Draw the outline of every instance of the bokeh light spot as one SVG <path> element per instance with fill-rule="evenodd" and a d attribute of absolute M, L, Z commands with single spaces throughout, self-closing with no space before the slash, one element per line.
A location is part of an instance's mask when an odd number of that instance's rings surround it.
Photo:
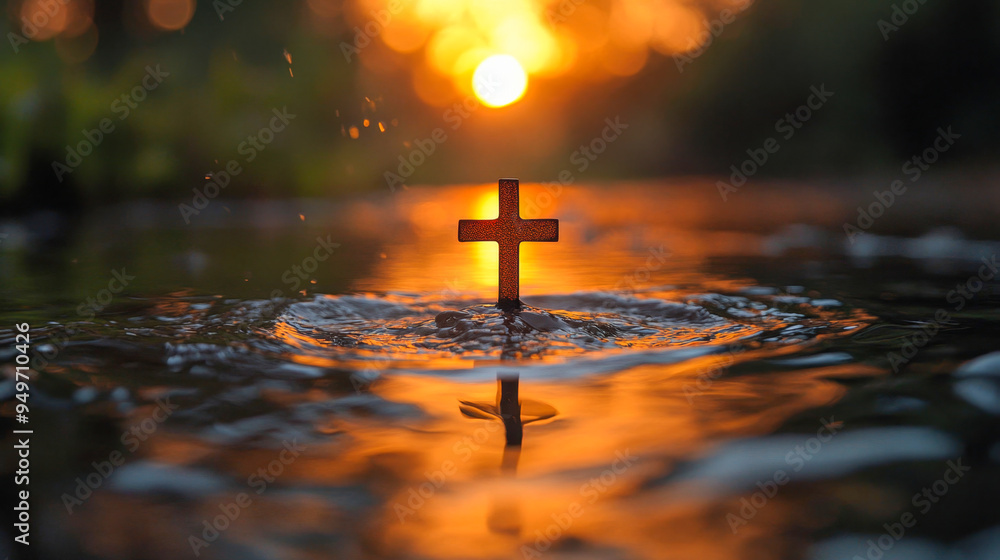
<path fill-rule="evenodd" d="M 473 89 L 478 99 L 485 105 L 491 107 L 502 107 L 513 103 L 520 99 L 526 91 L 528 78 L 526 72 L 517 59 L 510 55 L 493 55 L 482 61 L 475 70 L 473 77 Z"/>
<path fill-rule="evenodd" d="M 58 3 L 47 3 L 41 0 L 29 0 L 21 6 L 21 18 L 25 25 L 37 30 L 30 37 L 36 41 L 45 41 L 64 31 L 68 24 L 69 16 L 69 10 L 66 5 Z"/>
<path fill-rule="evenodd" d="M 195 9 L 195 5 L 194 0 L 147 0 L 147 11 L 150 22 L 157 27 L 164 30 L 172 31 L 182 29 L 189 23 L 193 16 Z"/>

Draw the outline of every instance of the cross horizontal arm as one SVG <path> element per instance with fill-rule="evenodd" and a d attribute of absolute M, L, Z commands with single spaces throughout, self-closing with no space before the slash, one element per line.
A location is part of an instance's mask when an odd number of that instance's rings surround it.
<path fill-rule="evenodd" d="M 496 220 L 475 220 L 464 219 L 459 220 L 458 239 L 461 242 L 492 241 L 497 241 L 498 239 Z"/>
<path fill-rule="evenodd" d="M 520 229 L 520 241 L 539 242 L 557 242 L 559 230 L 557 219 L 531 219 L 522 221 Z"/>
<path fill-rule="evenodd" d="M 505 311 L 513 311 L 521 308 L 519 297 L 519 260 L 520 242 L 557 242 L 559 238 L 558 219 L 521 219 L 519 209 L 519 181 L 515 179 L 499 179 L 499 209 L 498 218 L 491 220 L 459 220 L 458 241 L 463 242 L 477 242 L 492 241 L 498 244 L 499 295 L 497 307 Z"/>

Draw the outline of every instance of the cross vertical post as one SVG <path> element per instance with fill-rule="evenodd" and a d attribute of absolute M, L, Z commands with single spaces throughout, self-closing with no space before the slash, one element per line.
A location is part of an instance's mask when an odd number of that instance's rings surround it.
<path fill-rule="evenodd" d="M 497 307 L 505 311 L 515 311 L 520 309 L 522 304 L 519 299 L 519 246 L 521 242 L 558 242 L 558 219 L 521 219 L 519 211 L 519 180 L 515 178 L 501 178 L 499 182 L 499 208 L 498 217 L 493 220 L 459 220 L 458 235 L 459 242 L 472 242 L 493 241 L 498 243 L 499 257 L 499 294 Z"/>
<path fill-rule="evenodd" d="M 520 446 L 523 438 L 523 428 L 521 416 L 521 405 L 519 397 L 519 380 L 516 375 L 512 377 L 504 377 L 498 376 L 498 388 L 497 407 L 502 422 L 505 428 L 506 446 Z"/>

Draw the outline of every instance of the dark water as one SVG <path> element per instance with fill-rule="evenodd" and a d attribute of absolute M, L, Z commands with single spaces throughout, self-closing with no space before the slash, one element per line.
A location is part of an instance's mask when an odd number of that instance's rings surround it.
<path fill-rule="evenodd" d="M 698 206 L 673 205 L 656 189 L 621 190 L 610 205 L 605 191 L 578 188 L 547 198 L 540 188 L 521 196 L 524 217 L 559 217 L 561 243 L 522 246 L 522 313 L 505 315 L 488 305 L 495 292 L 495 244 L 458 244 L 454 234 L 458 218 L 486 217 L 496 198 L 487 187 L 445 189 L 342 202 L 230 203 L 216 201 L 187 225 L 170 205 L 133 205 L 102 210 L 73 225 L 44 216 L 3 225 L 0 352 L 3 423 L 15 429 L 15 323 L 29 322 L 35 369 L 30 395 L 32 544 L 29 555 L 5 537 L 0 553 L 42 558 L 798 558 L 997 558 L 1000 554 L 1000 374 L 998 289 L 989 267 L 1000 245 L 941 228 L 897 237 L 868 234 L 851 245 L 842 231 L 819 224 L 771 225 L 767 208 L 743 208 L 758 224 L 711 229 Z M 518 398 L 500 399 L 498 379 L 517 380 Z M 506 445 L 513 430 L 524 434 L 521 447 Z M 4 479 L 13 479 L 12 462 L 4 461 Z"/>

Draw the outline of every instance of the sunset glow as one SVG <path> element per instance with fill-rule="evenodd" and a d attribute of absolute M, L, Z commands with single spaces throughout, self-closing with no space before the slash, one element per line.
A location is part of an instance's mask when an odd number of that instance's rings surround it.
<path fill-rule="evenodd" d="M 405 57 L 412 72 L 413 87 L 424 101 L 441 106 L 472 93 L 487 106 L 505 106 L 520 97 L 500 103 L 473 86 L 472 76 L 500 52 L 516 61 L 526 78 L 575 78 L 581 83 L 635 75 L 646 65 L 652 53 L 668 56 L 696 51 L 712 40 L 708 23 L 724 13 L 734 17 L 753 4 L 752 0 L 622 0 L 610 3 L 591 3 L 578 0 L 517 0 L 501 3 L 466 0 L 450 2 L 427 0 L 399 3 L 383 0 L 357 0 L 346 16 L 349 27 L 369 25 L 371 38 L 386 50 L 367 56 L 375 72 L 387 72 Z M 386 22 L 376 27 L 372 22 Z"/>
<path fill-rule="evenodd" d="M 495 55 L 486 59 L 477 67 L 472 80 L 473 88 L 478 99 L 485 105 L 491 107 L 502 107 L 515 102 L 523 96 L 527 87 L 527 74 L 517 59 L 509 55 Z"/>

